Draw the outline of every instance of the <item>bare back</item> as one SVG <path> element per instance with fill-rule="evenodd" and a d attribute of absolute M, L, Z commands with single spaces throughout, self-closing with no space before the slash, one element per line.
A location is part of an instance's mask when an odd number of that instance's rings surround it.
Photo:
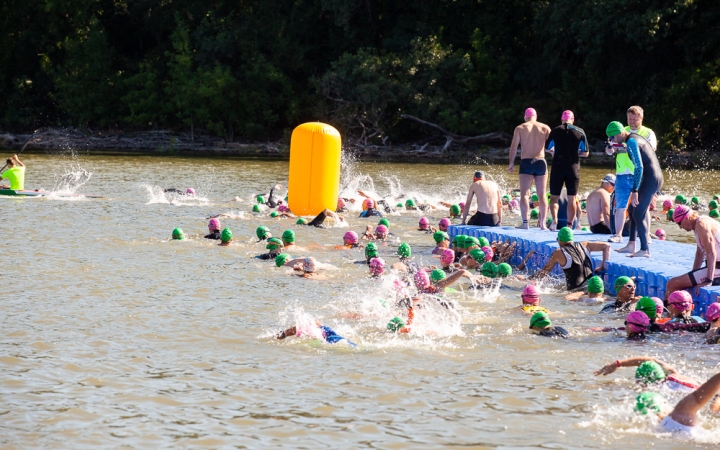
<path fill-rule="evenodd" d="M 604 188 L 600 187 L 594 191 L 587 197 L 586 204 L 587 217 L 590 225 L 592 226 L 602 222 L 609 226 L 610 199 L 610 195 Z"/>
<path fill-rule="evenodd" d="M 499 189 L 496 183 L 492 181 L 482 180 L 478 180 L 471 184 L 469 189 L 466 207 L 468 212 L 471 208 L 471 203 L 472 195 L 474 195 L 476 199 L 478 211 L 487 214 L 498 214 L 498 204 L 500 201 L 500 194 Z"/>
<path fill-rule="evenodd" d="M 510 150 L 517 148 L 518 144 L 521 146 L 521 159 L 525 159 L 544 158 L 545 154 L 544 149 L 545 142 L 551 131 L 548 126 L 535 120 L 529 120 L 515 128 L 512 142 Z"/>

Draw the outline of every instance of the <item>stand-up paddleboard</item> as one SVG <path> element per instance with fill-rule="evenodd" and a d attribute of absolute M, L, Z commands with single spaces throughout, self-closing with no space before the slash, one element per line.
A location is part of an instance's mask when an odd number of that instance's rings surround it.
<path fill-rule="evenodd" d="M 75 197 L 98 198 L 105 198 L 97 195 L 83 194 L 72 194 L 54 193 L 50 191 L 40 190 L 20 190 L 4 189 L 0 189 L 0 196 L 17 197 L 37 197 L 48 196 L 52 194 L 59 197 Z"/>

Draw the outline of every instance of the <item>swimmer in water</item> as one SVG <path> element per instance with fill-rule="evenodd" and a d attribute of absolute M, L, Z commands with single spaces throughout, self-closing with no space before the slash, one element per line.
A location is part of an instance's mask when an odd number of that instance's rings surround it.
<path fill-rule="evenodd" d="M 416 273 L 419 269 L 418 265 L 411 261 L 412 251 L 410 245 L 404 242 L 398 246 L 397 253 L 399 258 L 399 262 L 395 263 L 391 266 L 392 269 L 403 273 L 407 273 L 412 274 Z"/>
<path fill-rule="evenodd" d="M 279 206 L 278 205 L 282 203 L 282 200 L 276 200 L 275 197 L 275 190 L 283 189 L 282 188 L 281 184 L 277 184 L 270 189 L 269 195 L 267 201 L 263 201 L 265 205 L 271 208 L 275 208 Z"/>
<path fill-rule="evenodd" d="M 338 224 L 342 223 L 346 223 L 345 219 L 340 215 L 328 209 L 325 209 L 318 214 L 312 221 L 305 223 L 305 225 L 312 226 L 319 228 L 327 228 L 324 224 L 327 218 L 331 218 Z"/>
<path fill-rule="evenodd" d="M 256 230 L 256 235 L 259 240 L 257 241 L 260 242 L 266 240 L 272 237 L 272 235 L 268 227 L 264 226 L 258 226 Z"/>
<path fill-rule="evenodd" d="M 606 305 L 601 309 L 600 313 L 608 313 L 628 311 L 632 309 L 634 304 L 641 298 L 635 295 L 636 286 L 634 280 L 626 276 L 622 276 L 615 279 L 614 286 L 617 296 L 614 302 Z"/>
<path fill-rule="evenodd" d="M 295 240 L 296 236 L 294 231 L 288 229 L 283 232 L 282 237 L 282 243 L 285 251 L 289 251 L 296 250 L 299 248 L 295 244 Z"/>
<path fill-rule="evenodd" d="M 363 210 L 358 217 L 364 218 L 376 216 L 379 217 L 383 217 L 381 213 L 376 208 L 376 202 L 370 198 L 366 198 L 363 202 Z"/>
<path fill-rule="evenodd" d="M 366 246 L 365 248 L 365 252 L 366 262 L 368 265 L 370 263 L 371 259 L 378 257 L 378 249 L 377 245 L 373 242 L 369 242 Z"/>
<path fill-rule="evenodd" d="M 356 344 L 337 334 L 335 331 L 328 327 L 323 325 L 316 321 L 315 324 L 318 329 L 305 329 L 301 327 L 294 326 L 287 329 L 277 335 L 277 340 L 282 340 L 288 337 L 293 336 L 301 337 L 301 336 L 306 335 L 319 338 L 330 344 L 345 343 L 353 347 L 357 347 Z"/>
<path fill-rule="evenodd" d="M 316 270 L 317 264 L 315 258 L 311 257 L 306 257 L 303 261 L 301 266 L 296 264 L 295 270 L 302 270 L 303 273 L 297 276 L 307 279 L 320 280 L 325 280 L 328 278 L 324 275 L 318 274 Z"/>
<path fill-rule="evenodd" d="M 216 218 L 212 218 L 208 224 L 208 228 L 210 233 L 203 238 L 207 239 L 220 240 L 221 228 L 221 222 Z"/>
<path fill-rule="evenodd" d="M 430 226 L 429 220 L 425 217 L 421 217 L 419 220 L 418 231 L 424 231 L 427 233 L 433 233 L 437 230 L 434 227 Z"/>
<path fill-rule="evenodd" d="M 376 257 L 371 259 L 368 265 L 371 278 L 378 278 L 382 276 L 385 270 L 385 262 L 382 258 Z"/>
<path fill-rule="evenodd" d="M 703 319 L 697 316 L 690 316 L 691 312 L 694 307 L 694 303 L 691 295 L 686 291 L 682 290 L 673 292 L 668 296 L 667 307 L 671 318 L 670 322 L 677 322 L 686 324 L 697 323 L 706 323 Z"/>
<path fill-rule="evenodd" d="M 587 292 L 582 291 L 569 294 L 565 297 L 565 300 L 587 302 L 589 303 L 594 302 L 602 302 L 606 301 L 604 294 L 604 283 L 602 278 L 598 276 L 592 276 L 587 283 Z"/>
<path fill-rule="evenodd" d="M 225 228 L 221 231 L 220 236 L 220 242 L 219 246 L 228 246 L 231 244 L 233 235 L 231 230 L 229 228 Z"/>
<path fill-rule="evenodd" d="M 183 230 L 179 228 L 175 228 L 172 232 L 172 240 L 184 240 L 185 238 L 185 236 Z"/>
<path fill-rule="evenodd" d="M 449 249 L 450 239 L 447 233 L 443 231 L 437 231 L 433 234 L 433 238 L 437 244 L 435 248 L 432 252 L 433 255 L 437 255 L 441 253 L 445 249 Z"/>
<path fill-rule="evenodd" d="M 418 203 L 413 199 L 411 198 L 406 200 L 405 205 L 405 209 L 409 211 L 417 211 L 415 210 L 427 211 L 432 209 L 436 209 L 436 207 L 428 203 Z"/>
<path fill-rule="evenodd" d="M 720 303 L 715 302 L 709 305 L 705 314 L 705 319 L 709 322 L 710 326 L 709 330 L 706 333 L 705 337 L 708 344 L 716 344 L 720 343 Z"/>
<path fill-rule="evenodd" d="M 701 385 L 696 380 L 678 373 L 678 371 L 665 362 L 653 357 L 641 356 L 621 360 L 617 360 L 604 366 L 593 373 L 597 376 L 605 376 L 614 373 L 618 368 L 625 367 L 637 367 L 635 374 L 636 382 L 646 385 L 659 384 L 670 390 L 684 392 L 691 392 L 697 389 Z"/>
<path fill-rule="evenodd" d="M 334 247 L 337 249 L 346 249 L 363 248 L 364 246 L 359 243 L 359 237 L 355 231 L 349 231 L 344 234 L 343 239 L 343 245 Z"/>
<path fill-rule="evenodd" d="M 650 324 L 648 316 L 643 311 L 634 311 L 627 315 L 625 322 L 625 329 L 627 336 L 626 340 L 642 340 L 646 339 L 646 334 L 649 330 Z"/>
<path fill-rule="evenodd" d="M 530 321 L 530 330 L 542 336 L 554 338 L 561 338 L 566 339 L 569 335 L 568 331 L 562 327 L 553 326 L 548 314 L 546 312 L 538 311 L 531 316 Z"/>
<path fill-rule="evenodd" d="M 282 240 L 278 238 L 274 237 L 267 239 L 267 243 L 266 248 L 270 252 L 256 256 L 256 258 L 263 260 L 274 260 L 278 254 L 282 253 L 284 249 Z"/>
<path fill-rule="evenodd" d="M 440 254 L 440 261 L 441 265 L 440 269 L 442 270 L 447 274 L 451 274 L 455 272 L 460 268 L 461 268 L 460 264 L 454 263 L 454 259 L 455 255 L 451 249 L 444 249 Z M 436 268 L 433 265 L 432 268 Z"/>
<path fill-rule="evenodd" d="M 486 260 L 486 256 L 484 252 L 480 249 L 472 249 L 468 254 L 464 256 L 459 260 L 459 264 L 469 270 L 473 270 L 480 271 L 482 266 Z"/>
<path fill-rule="evenodd" d="M 447 232 L 448 228 L 451 224 L 451 223 L 450 219 L 446 218 L 441 218 L 438 224 L 438 227 L 440 231 Z"/>
<path fill-rule="evenodd" d="M 187 196 L 195 196 L 196 194 L 195 190 L 192 188 L 188 188 L 184 191 L 174 188 L 170 188 L 162 190 L 165 193 L 173 193 L 178 195 Z"/>
<path fill-rule="evenodd" d="M 520 307 L 523 312 L 530 314 L 534 314 L 538 312 L 543 312 L 547 314 L 550 312 L 545 308 L 540 305 L 541 301 L 540 292 L 538 288 L 532 284 L 528 284 L 524 289 L 521 294 L 522 304 Z"/>

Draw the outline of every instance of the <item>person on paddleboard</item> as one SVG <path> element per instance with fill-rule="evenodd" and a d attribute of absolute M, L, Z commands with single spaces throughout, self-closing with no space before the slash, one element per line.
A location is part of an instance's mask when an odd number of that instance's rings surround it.
<path fill-rule="evenodd" d="M 0 189 L 11 189 L 16 191 L 20 191 L 24 190 L 24 183 L 26 166 L 19 160 L 17 155 L 13 155 L 12 157 L 6 160 L 6 162 L 8 169 L 0 175 L 0 179 L 5 179 L 11 184 L 7 185 L 0 185 Z"/>

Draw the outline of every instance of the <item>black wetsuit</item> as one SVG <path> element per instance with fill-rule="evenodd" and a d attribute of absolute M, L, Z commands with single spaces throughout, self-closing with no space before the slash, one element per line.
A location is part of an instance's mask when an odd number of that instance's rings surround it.
<path fill-rule="evenodd" d="M 377 201 L 377 203 L 382 206 L 386 214 L 389 214 L 395 211 L 385 200 L 381 200 Z"/>
<path fill-rule="evenodd" d="M 375 216 L 379 217 L 383 217 L 381 213 L 376 209 L 372 208 L 370 208 L 360 213 L 359 217 L 364 218 Z"/>
<path fill-rule="evenodd" d="M 277 255 L 281 253 L 280 252 L 279 250 L 277 251 L 272 251 L 268 253 L 256 256 L 256 258 L 263 260 L 274 260 Z"/>
<path fill-rule="evenodd" d="M 218 230 L 216 230 L 205 236 L 203 237 L 206 239 L 220 240 L 221 238 L 221 232 Z"/>
<path fill-rule="evenodd" d="M 539 331 L 538 335 L 548 337 L 555 338 L 559 337 L 564 339 L 568 338 L 569 334 L 567 330 L 562 327 L 556 326 L 550 326 Z"/>
<path fill-rule="evenodd" d="M 567 290 L 573 290 L 582 287 L 593 274 L 593 264 L 586 247 L 579 243 L 572 242 L 560 248 L 566 256 L 566 260 L 569 255 L 571 260 L 570 265 L 566 264 L 567 268 L 563 268 L 566 280 L 566 286 Z"/>
<path fill-rule="evenodd" d="M 638 235 L 641 243 L 640 250 L 648 250 L 648 234 L 650 227 L 649 207 L 655 195 L 662 187 L 664 180 L 661 168 L 654 149 L 646 139 L 636 133 L 631 133 L 626 141 L 628 145 L 628 153 L 635 167 L 632 192 L 638 192 L 638 206 L 632 206 L 632 201 L 628 208 L 630 219 L 630 228 L 629 241 L 633 243 Z M 631 139 L 636 142 L 639 155 L 633 151 Z"/>
<path fill-rule="evenodd" d="M 269 194 L 268 199 L 265 203 L 268 207 L 272 208 L 276 208 L 278 206 L 278 202 L 274 197 L 274 191 L 275 187 L 271 187 Z"/>
<path fill-rule="evenodd" d="M 630 311 L 631 306 L 635 303 L 632 301 L 623 303 L 619 299 L 614 302 L 606 305 L 601 309 L 599 313 L 602 314 L 606 313 L 623 312 Z"/>
<path fill-rule="evenodd" d="M 546 141 L 545 148 L 548 149 L 554 146 L 555 152 L 552 161 L 550 179 L 549 183 L 551 195 L 556 196 L 560 195 L 561 190 L 564 184 L 566 186 L 568 195 L 572 196 L 576 195 L 579 187 L 580 170 L 578 153 L 581 149 L 588 150 L 585 135 L 583 130 L 570 124 L 562 124 L 551 131 Z"/>

